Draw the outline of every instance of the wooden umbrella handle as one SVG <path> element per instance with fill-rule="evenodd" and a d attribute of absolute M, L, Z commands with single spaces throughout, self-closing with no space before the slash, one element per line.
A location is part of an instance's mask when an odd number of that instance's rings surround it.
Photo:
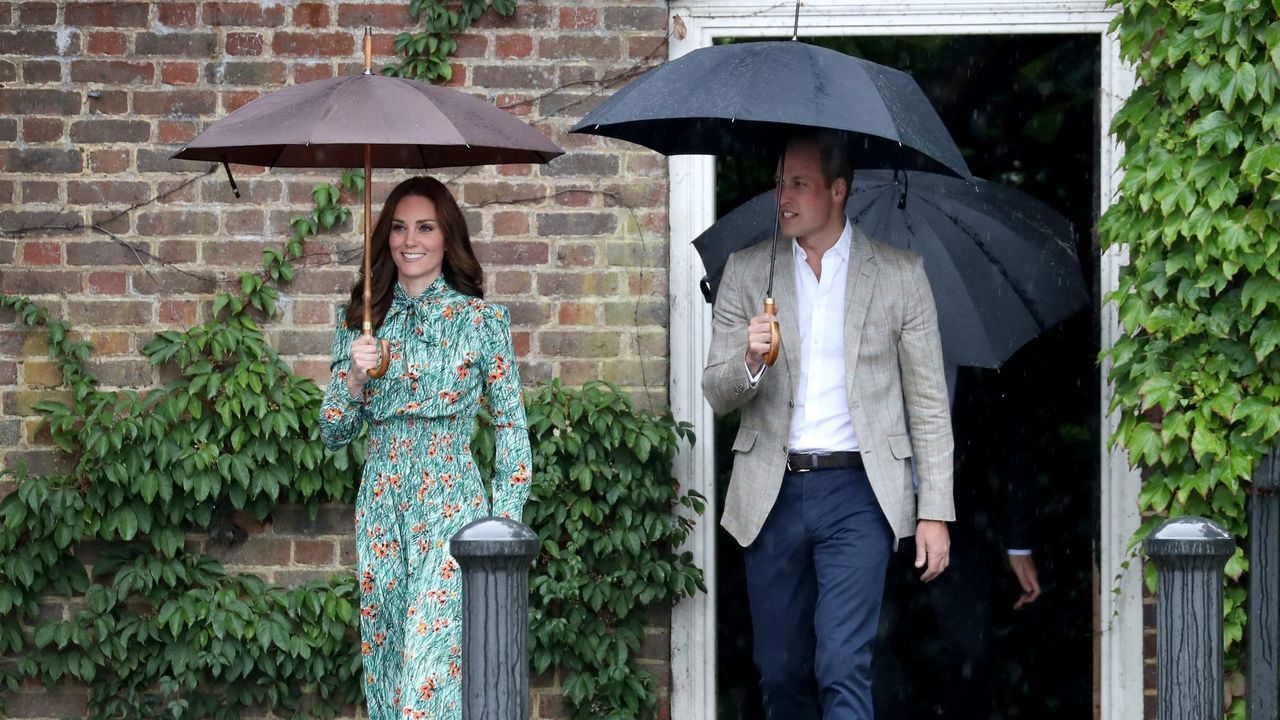
<path fill-rule="evenodd" d="M 776 320 L 771 322 L 770 329 L 770 345 L 763 358 L 763 360 L 766 366 L 772 366 L 775 362 L 781 349 L 781 337 L 779 324 Z M 777 316 L 777 308 L 775 300 L 771 297 L 764 298 L 764 313 Z"/>
<path fill-rule="evenodd" d="M 367 337 L 373 337 L 372 327 L 371 288 L 372 281 L 371 264 L 371 193 L 372 178 L 371 173 L 371 145 L 365 145 L 364 202 L 364 269 L 363 300 L 363 334 Z M 367 375 L 374 380 L 381 377 L 388 371 L 390 355 L 388 339 L 380 339 L 380 363 L 378 367 L 367 370 Z M 370 37 L 369 29 L 366 27 L 366 52 L 368 52 Z M 368 65 L 368 55 L 366 55 L 366 72 Z"/>
<path fill-rule="evenodd" d="M 377 367 L 366 370 L 367 376 L 373 379 L 381 378 L 388 371 L 390 355 L 389 346 L 389 340 L 385 339 L 379 339 L 380 353 L 380 362 Z M 371 326 L 366 326 L 364 332 L 365 336 L 372 337 Z"/>

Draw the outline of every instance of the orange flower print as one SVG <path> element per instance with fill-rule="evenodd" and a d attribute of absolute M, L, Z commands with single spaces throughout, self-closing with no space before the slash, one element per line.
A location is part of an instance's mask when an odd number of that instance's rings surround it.
<path fill-rule="evenodd" d="M 524 463 L 518 463 L 515 470 L 510 477 L 511 484 L 524 484 L 528 482 L 529 478 L 528 470 Z"/>
<path fill-rule="evenodd" d="M 342 409 L 335 407 L 325 408 L 324 413 L 325 419 L 329 421 L 335 421 L 343 418 L 345 414 Z"/>
<path fill-rule="evenodd" d="M 450 580 L 458 570 L 458 566 L 455 560 L 451 558 L 449 558 L 442 564 L 440 574 L 442 580 Z"/>
<path fill-rule="evenodd" d="M 461 508 L 461 504 L 445 502 L 442 507 L 442 512 L 445 519 L 451 519 Z"/>
<path fill-rule="evenodd" d="M 374 653 L 372 647 L 369 642 L 365 641 L 361 645 L 361 654 L 366 657 L 370 656 Z"/>
<path fill-rule="evenodd" d="M 398 555 L 400 544 L 398 541 L 393 540 L 385 543 L 371 543 L 370 548 L 378 559 L 384 559 Z"/>
<path fill-rule="evenodd" d="M 454 306 L 450 305 L 445 307 L 441 314 L 444 319 L 449 320 L 453 318 L 455 313 Z"/>
<path fill-rule="evenodd" d="M 367 595 L 372 593 L 374 589 L 374 574 L 369 570 L 365 570 L 362 574 L 360 585 L 360 588 L 363 593 Z"/>

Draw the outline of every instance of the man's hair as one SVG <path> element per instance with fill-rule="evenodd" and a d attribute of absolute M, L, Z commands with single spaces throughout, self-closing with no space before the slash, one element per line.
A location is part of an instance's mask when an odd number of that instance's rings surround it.
<path fill-rule="evenodd" d="M 818 150 L 821 169 L 826 184 L 829 188 L 836 178 L 843 178 L 846 183 L 846 197 L 851 190 L 854 171 L 848 149 L 848 139 L 845 133 L 839 131 L 823 129 L 803 132 L 791 138 L 789 145 L 804 143 L 815 145 Z"/>

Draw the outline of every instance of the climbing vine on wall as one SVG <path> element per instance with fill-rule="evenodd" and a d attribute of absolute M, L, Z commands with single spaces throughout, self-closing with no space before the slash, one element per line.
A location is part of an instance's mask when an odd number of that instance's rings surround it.
<path fill-rule="evenodd" d="M 1139 83 L 1114 120 L 1113 131 L 1125 147 L 1119 196 L 1100 224 L 1104 244 L 1127 249 L 1129 260 L 1110 299 L 1117 307 L 1125 335 L 1106 353 L 1121 421 L 1115 439 L 1145 471 L 1140 506 L 1149 517 L 1138 534 L 1143 537 L 1164 515 L 1200 515 L 1217 520 L 1239 539 L 1247 531 L 1246 500 L 1250 474 L 1280 436 L 1280 171 L 1280 2 L 1252 0 L 1167 1 L 1123 0 L 1115 25 L 1124 58 L 1136 67 Z M 1230 718 L 1243 718 L 1241 663 L 1247 560 L 1239 549 L 1227 565 L 1226 634 Z"/>

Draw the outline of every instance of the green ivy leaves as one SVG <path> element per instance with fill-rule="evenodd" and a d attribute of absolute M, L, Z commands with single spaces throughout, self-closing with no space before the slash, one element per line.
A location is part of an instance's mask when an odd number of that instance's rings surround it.
<path fill-rule="evenodd" d="M 452 67 L 447 59 L 457 50 L 456 37 L 467 30 L 471 24 L 491 7 L 501 16 L 509 16 L 515 12 L 517 0 L 463 0 L 457 3 L 443 3 L 438 0 L 411 0 L 409 7 L 410 17 L 422 24 L 423 31 L 399 33 L 394 42 L 394 51 L 402 57 L 396 64 L 383 67 L 384 74 L 436 82 L 448 82 L 452 77 Z"/>
<path fill-rule="evenodd" d="M 531 664 L 538 673 L 557 666 L 563 674 L 564 692 L 576 718 L 656 718 L 655 679 L 636 665 L 650 606 L 666 606 L 705 588 L 701 571 L 692 565 L 690 553 L 678 551 L 705 504 L 697 493 L 681 491 L 671 475 L 671 466 L 680 443 L 694 440 L 690 426 L 665 416 L 632 409 L 630 399 L 611 384 L 591 382 L 575 393 L 554 380 L 530 393 L 527 403 L 536 479 L 524 520 L 539 533 L 542 548 L 531 582 Z"/>
<path fill-rule="evenodd" d="M 1280 207 L 1273 201 L 1280 189 L 1280 115 L 1275 108 L 1280 73 L 1280 28 L 1275 3 L 1212 0 L 1174 3 L 1119 2 L 1120 14 L 1115 24 L 1124 58 L 1134 64 L 1140 83 L 1115 119 L 1112 130 L 1125 147 L 1120 195 L 1099 224 L 1104 245 L 1125 247 L 1130 259 L 1109 299 L 1116 304 L 1125 335 L 1107 352 L 1120 422 L 1114 438 L 1145 471 L 1140 506 L 1148 518 L 1139 533 L 1144 534 L 1164 515 L 1196 514 L 1214 518 L 1239 538 L 1247 528 L 1244 488 L 1259 459 L 1280 439 Z M 1225 618 L 1229 669 L 1238 668 L 1244 615 L 1241 578 L 1248 564 L 1240 551 L 1227 566 L 1233 582 Z M 1236 698 L 1229 716 L 1241 718 L 1244 704 Z"/>

